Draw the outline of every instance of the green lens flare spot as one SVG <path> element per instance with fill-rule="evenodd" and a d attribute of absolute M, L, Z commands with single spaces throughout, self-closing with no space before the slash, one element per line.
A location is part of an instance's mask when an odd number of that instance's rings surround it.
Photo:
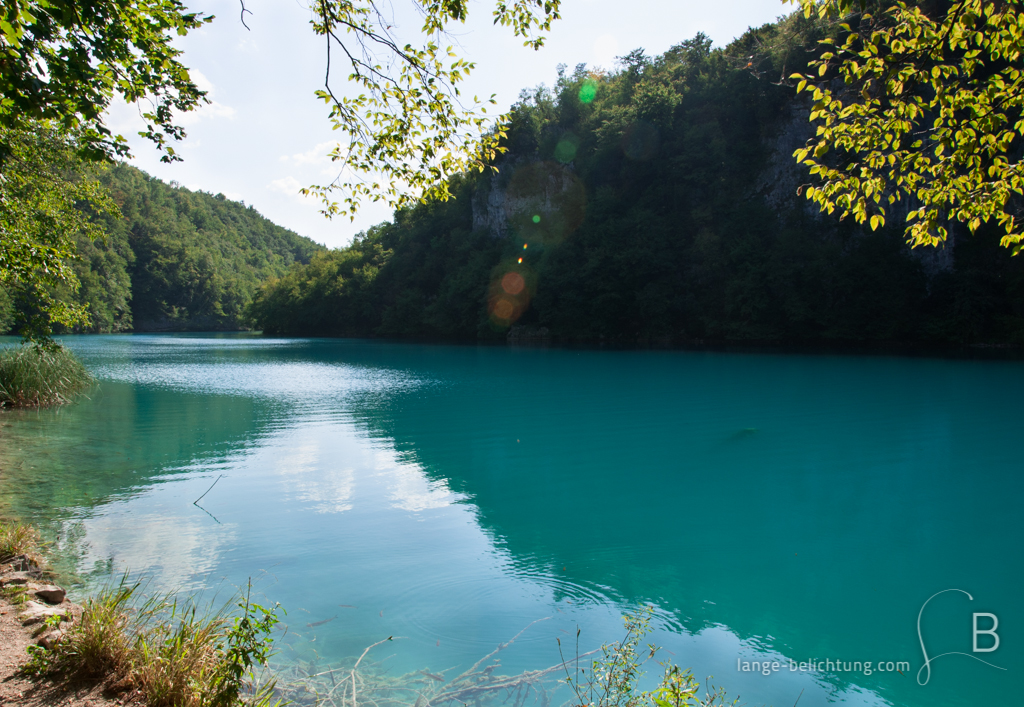
<path fill-rule="evenodd" d="M 578 95 L 581 102 L 585 104 L 589 104 L 595 99 L 597 92 L 597 82 L 591 79 L 585 80 L 579 91 Z"/>
<path fill-rule="evenodd" d="M 578 143 L 578 138 L 571 136 L 560 141 L 557 145 L 554 152 L 554 156 L 556 160 L 564 164 L 571 162 L 575 159 Z"/>
<path fill-rule="evenodd" d="M 534 215 L 532 218 L 533 223 L 538 224 L 541 220 L 541 219 L 540 215 Z"/>

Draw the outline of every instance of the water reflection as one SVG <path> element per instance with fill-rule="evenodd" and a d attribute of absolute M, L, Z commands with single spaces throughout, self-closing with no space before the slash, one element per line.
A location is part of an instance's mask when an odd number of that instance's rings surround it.
<path fill-rule="evenodd" d="M 960 586 L 986 601 L 1006 627 L 1020 622 L 1012 588 L 1021 580 L 1017 513 L 1022 483 L 1012 442 L 1020 364 L 635 352 L 526 351 L 353 342 L 177 337 L 89 337 L 72 341 L 105 379 L 90 401 L 60 412 L 4 414 L 0 463 L 7 504 L 20 515 L 55 519 L 85 568 L 146 570 L 171 587 L 229 584 L 266 570 L 265 591 L 290 609 L 287 659 L 328 661 L 351 655 L 387 634 L 408 636 L 393 664 L 410 669 L 472 662 L 537 618 L 552 616 L 518 641 L 505 666 L 526 669 L 558 662 L 554 639 L 582 627 L 587 648 L 618 636 L 620 608 L 642 600 L 657 604 L 661 642 L 675 657 L 754 704 L 813 704 L 842 700 L 855 704 L 963 705 L 1008 697 L 1011 679 L 951 661 L 922 689 L 907 675 L 738 674 L 736 658 L 903 660 L 920 661 L 913 621 L 924 598 L 948 586 Z M 937 646 L 958 645 L 962 606 L 937 606 L 930 639 Z M 210 517 L 191 505 L 221 473 L 225 475 L 202 501 Z M 1004 663 L 1020 657 L 1008 640 Z"/>

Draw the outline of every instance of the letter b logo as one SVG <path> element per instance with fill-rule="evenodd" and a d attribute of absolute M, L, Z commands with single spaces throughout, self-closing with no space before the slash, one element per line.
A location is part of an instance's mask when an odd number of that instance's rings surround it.
<path fill-rule="evenodd" d="M 998 619 L 993 613 L 973 613 L 973 652 L 993 652 L 1000 646 L 1000 639 L 996 631 L 998 627 Z M 979 647 L 978 640 L 979 635 L 989 635 L 994 639 L 994 643 L 989 647 Z M 991 627 L 987 629 L 979 629 L 978 625 L 980 617 L 991 619 L 992 623 Z"/>

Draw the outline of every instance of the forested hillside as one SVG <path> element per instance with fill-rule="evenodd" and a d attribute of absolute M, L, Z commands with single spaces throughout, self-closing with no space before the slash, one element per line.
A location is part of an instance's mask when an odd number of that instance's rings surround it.
<path fill-rule="evenodd" d="M 708 38 L 699 35 L 652 59 L 638 49 L 622 59 L 615 72 L 563 71 L 554 87 L 523 92 L 495 174 L 461 176 L 451 184 L 456 200 L 423 204 L 396 213 L 394 221 L 368 230 L 346 249 L 320 252 L 264 287 L 251 307 L 257 326 L 275 334 L 412 337 L 460 339 L 549 336 L 557 340 L 662 341 L 869 341 L 1019 344 L 1024 338 L 1024 261 L 998 246 L 998 234 L 956 232 L 944 250 L 906 247 L 900 217 L 876 232 L 820 214 L 797 191 L 809 177 L 795 166 L 791 153 L 814 133 L 807 121 L 807 106 L 781 78 L 805 67 L 818 35 L 814 23 L 794 16 L 749 32 L 724 49 L 712 49 Z"/>
<path fill-rule="evenodd" d="M 322 247 L 266 219 L 249 206 L 226 199 L 223 194 L 213 195 L 166 184 L 124 163 L 103 171 L 100 178 L 120 208 L 123 217 L 105 219 L 106 242 L 80 238 L 77 245 L 81 259 L 75 267 L 82 286 L 76 298 L 87 306 L 92 320 L 91 332 L 245 329 L 244 311 L 262 282 L 285 273 L 291 264 L 306 263 Z"/>

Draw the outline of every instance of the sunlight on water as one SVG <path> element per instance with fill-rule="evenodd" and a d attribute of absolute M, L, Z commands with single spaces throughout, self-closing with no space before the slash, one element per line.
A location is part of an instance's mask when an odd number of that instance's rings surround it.
<path fill-rule="evenodd" d="M 664 657 L 708 677 L 748 704 L 948 705 L 1007 704 L 1015 678 L 965 659 L 943 658 L 926 688 L 914 682 L 921 659 L 914 622 L 922 601 L 938 590 L 960 586 L 979 599 L 974 607 L 936 600 L 927 618 L 932 652 L 970 648 L 970 610 L 996 612 L 1007 633 L 994 662 L 1019 666 L 1022 653 L 1011 632 L 1019 623 L 1021 470 L 1014 426 L 1024 386 L 1021 363 L 878 358 L 530 350 L 220 336 L 72 336 L 67 341 L 101 378 L 88 400 L 63 410 L 5 412 L 0 419 L 0 468 L 4 511 L 40 522 L 63 550 L 84 591 L 125 570 L 150 578 L 152 588 L 228 595 L 248 579 L 288 611 L 277 665 L 312 671 L 352 657 L 382 638 L 397 637 L 371 657 L 392 674 L 467 666 L 530 626 L 501 656 L 506 673 L 558 664 L 558 639 L 585 652 L 620 637 L 622 611 L 650 601 Z M 910 674 L 788 670 L 791 661 L 911 661 Z M 769 676 L 737 669 L 737 660 L 781 663 Z"/>

